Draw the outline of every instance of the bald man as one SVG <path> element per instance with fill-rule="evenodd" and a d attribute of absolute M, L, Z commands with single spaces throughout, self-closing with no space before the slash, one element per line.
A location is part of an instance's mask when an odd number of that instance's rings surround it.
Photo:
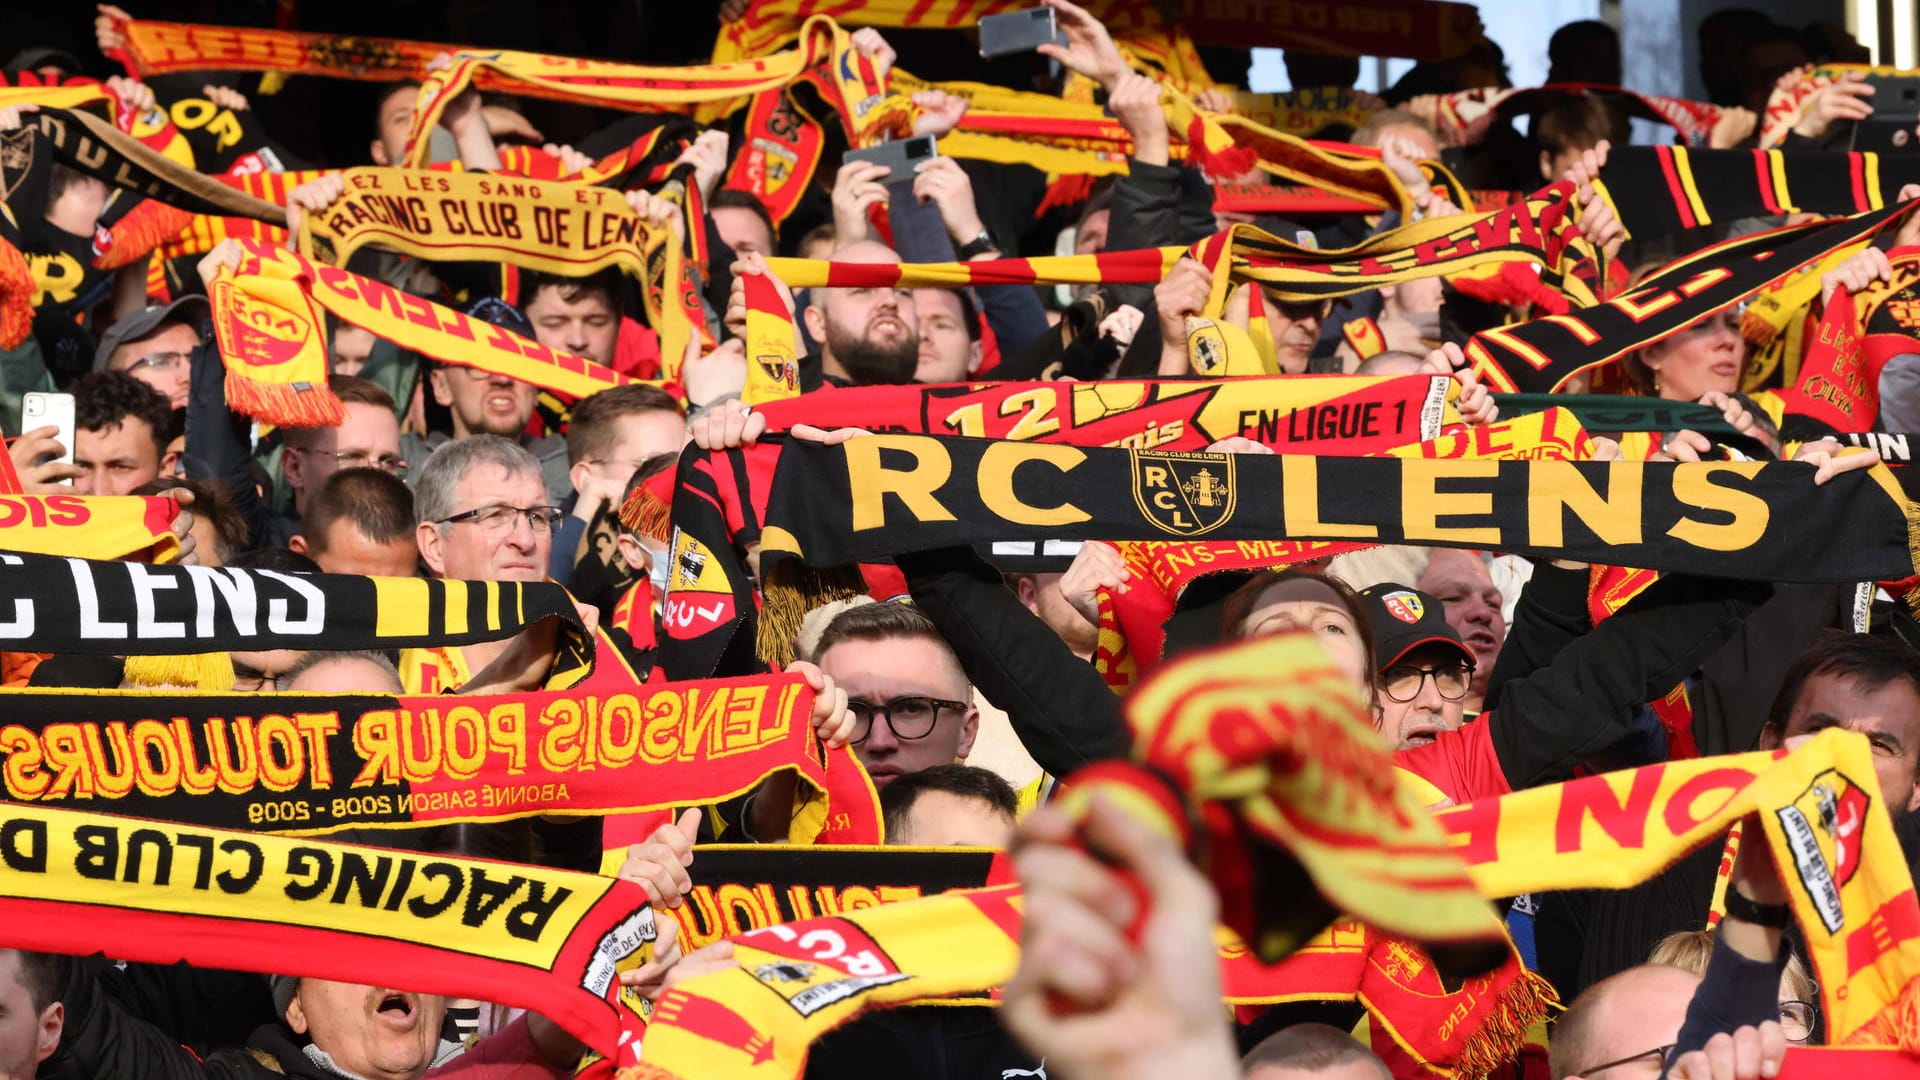
<path fill-rule="evenodd" d="M 840 385 L 897 385 L 913 383 L 918 361 L 917 313 L 912 289 L 894 286 L 814 288 L 811 303 L 802 314 L 810 338 L 821 343 L 822 372 L 828 380 Z M 892 249 L 874 241 L 862 241 L 842 247 L 831 256 L 835 262 L 899 264 L 902 260 Z"/>
<path fill-rule="evenodd" d="M 1675 1043 L 1690 1002 L 1702 977 L 1684 969 L 1662 965 L 1645 965 L 1628 969 L 1589 987 L 1576 998 L 1556 1025 L 1550 1045 L 1550 1070 L 1554 1080 L 1612 1077 L 1615 1069 L 1626 1075 L 1625 1065 L 1649 1070 L 1644 1075 L 1657 1075 L 1661 1061 L 1660 1050 Z"/>
<path fill-rule="evenodd" d="M 1377 1056 L 1347 1033 L 1324 1024 L 1304 1023 L 1289 1026 L 1264 1039 L 1245 1055 L 1242 1061 L 1246 1080 L 1392 1080 L 1392 1074 Z"/>

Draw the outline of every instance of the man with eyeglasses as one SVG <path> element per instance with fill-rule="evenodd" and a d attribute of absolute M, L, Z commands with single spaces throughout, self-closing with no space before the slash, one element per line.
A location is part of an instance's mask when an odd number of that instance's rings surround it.
<path fill-rule="evenodd" d="M 870 603 L 846 609 L 828 623 L 814 648 L 811 660 L 844 692 L 854 719 L 849 742 L 877 788 L 883 790 L 898 779 L 935 766 L 965 762 L 978 730 L 978 712 L 972 703 L 972 688 L 958 660 L 930 619 L 910 604 Z M 740 815 L 750 838 L 764 842 L 784 841 L 795 814 L 795 785 L 790 772 L 768 779 L 748 800 Z"/>
<path fill-rule="evenodd" d="M 164 306 L 151 306 L 119 320 L 103 335 L 95 354 L 94 369 L 124 372 L 152 387 L 168 399 L 171 408 L 182 408 L 188 404 L 192 353 L 208 338 L 205 330 L 210 318 L 206 298 L 190 294 Z"/>
<path fill-rule="evenodd" d="M 408 475 L 408 462 L 400 455 L 400 430 L 392 397 L 376 384 L 356 376 L 330 375 L 327 386 L 343 404 L 347 419 L 337 427 L 290 428 L 285 431 L 282 469 L 291 492 L 296 518 L 305 514 L 312 498 L 337 471 L 353 468 L 374 468 L 403 479 Z"/>
<path fill-rule="evenodd" d="M 1464 702 L 1474 671 L 1474 656 L 1447 621 L 1443 603 L 1415 589 L 1389 583 L 1362 590 L 1374 639 L 1375 660 L 1380 674 L 1379 729 L 1397 751 L 1431 744 L 1439 732 L 1457 730 L 1462 723 Z"/>
<path fill-rule="evenodd" d="M 538 459 L 512 441 L 495 435 L 477 435 L 442 444 L 420 468 L 415 489 L 415 538 L 422 559 L 435 577 L 468 580 L 534 582 L 545 581 L 553 532 L 564 512 L 549 502 Z M 496 641 L 462 647 L 448 646 L 403 651 L 399 667 L 410 693 L 435 693 L 462 686 L 504 650 L 508 642 Z M 602 663 L 616 660 L 603 654 Z"/>
<path fill-rule="evenodd" d="M 1780 1003 L 1778 990 L 1788 955 L 1781 940 L 1792 915 L 1772 848 L 1766 843 L 1741 844 L 1727 884 L 1724 918 L 1719 923 L 1704 977 L 1684 968 L 1652 963 L 1631 968 L 1589 987 L 1574 1000 L 1556 1024 L 1548 1050 L 1552 1080 L 1626 1080 L 1667 1075 L 1688 1080 L 1756 1080 L 1777 1074 L 1790 1043 L 1804 1042 L 1810 1033 L 1798 1002 Z M 1758 816 L 1745 821 L 1746 836 L 1761 836 Z"/>

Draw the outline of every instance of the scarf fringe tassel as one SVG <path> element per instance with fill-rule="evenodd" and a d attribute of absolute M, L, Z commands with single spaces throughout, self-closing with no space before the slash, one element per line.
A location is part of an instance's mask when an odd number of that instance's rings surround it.
<path fill-rule="evenodd" d="M 225 391 L 230 407 L 236 411 L 276 426 L 309 428 L 338 426 L 346 421 L 344 406 L 325 384 L 285 384 L 261 382 L 229 369 L 225 381 Z"/>
<path fill-rule="evenodd" d="M 158 656 L 130 656 L 126 658 L 123 681 L 128 686 L 138 688 L 187 688 L 203 693 L 232 693 L 235 675 L 229 653 L 211 653 Z"/>
<path fill-rule="evenodd" d="M 856 566 L 843 566 L 818 569 L 804 565 L 794 558 L 779 561 L 769 572 L 763 588 L 763 602 L 758 615 L 756 650 L 758 657 L 780 671 L 796 658 L 796 640 L 806 614 L 820 605 L 867 594 L 866 585 Z"/>
<path fill-rule="evenodd" d="M 625 528 L 637 535 L 648 537 L 663 543 L 671 542 L 671 504 L 645 485 L 636 490 L 619 511 L 619 519 Z"/>
<path fill-rule="evenodd" d="M 1483 1080 L 1504 1064 L 1516 1058 L 1531 1026 L 1545 1018 L 1549 1009 L 1559 1003 L 1551 983 L 1533 971 L 1523 971 L 1520 979 L 1505 989 L 1488 1012 L 1482 1025 L 1465 1040 L 1455 1065 L 1455 1075 L 1461 1080 Z"/>
<path fill-rule="evenodd" d="M 1258 154 L 1253 150 L 1235 145 L 1216 151 L 1207 144 L 1203 118 L 1196 115 L 1186 133 L 1190 163 L 1198 166 L 1209 179 L 1220 181 L 1244 174 L 1259 163 Z"/>
<path fill-rule="evenodd" d="M 1920 575 L 1920 502 L 1908 501 L 1904 508 L 1907 523 L 1909 556 L 1916 573 Z M 1920 588 L 1906 592 L 1904 597 L 1913 613 L 1920 614 Z"/>

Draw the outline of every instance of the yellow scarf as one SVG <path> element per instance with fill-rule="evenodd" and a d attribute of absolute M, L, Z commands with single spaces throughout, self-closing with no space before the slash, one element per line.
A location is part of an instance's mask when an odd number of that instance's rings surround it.
<path fill-rule="evenodd" d="M 471 172 L 426 173 L 400 168 L 357 168 L 344 171 L 345 192 L 323 213 L 305 215 L 299 241 L 301 254 L 340 265 L 368 242 L 427 260 L 501 262 L 568 277 L 581 277 L 615 266 L 643 280 L 642 294 L 650 324 L 659 334 L 664 377 L 675 379 L 695 323 L 684 305 L 687 269 L 681 247 L 670 231 L 651 228 L 633 212 L 619 191 L 580 183 L 530 180 Z"/>
<path fill-rule="evenodd" d="M 0 494 L 0 550 L 32 554 L 72 556 L 93 559 L 163 563 L 172 561 L 179 552 L 179 541 L 170 529 L 180 507 L 171 499 L 152 497 Z M 0 566 L 5 566 L 8 558 L 0 553 Z"/>
<path fill-rule="evenodd" d="M 1684 852 L 1717 839 L 1735 822 L 1755 813 L 1763 824 L 1811 956 L 1831 1043 L 1861 1041 L 1920 1049 L 1920 1030 L 1908 1019 L 1920 990 L 1920 906 L 1875 775 L 1873 753 L 1862 736 L 1828 729 L 1791 754 L 1753 753 L 1670 763 L 1532 789 L 1443 811 L 1439 817 L 1483 894 L 1504 897 L 1538 890 L 1627 887 L 1657 874 Z"/>
<path fill-rule="evenodd" d="M 904 110 L 879 108 L 886 89 L 870 61 L 852 48 L 851 35 L 827 17 L 812 17 L 799 26 L 797 48 L 770 47 L 747 58 L 715 56 L 715 63 L 694 67 L 652 67 L 512 51 L 456 51 L 450 66 L 425 74 L 410 127 L 406 165 L 425 165 L 428 133 L 436 126 L 446 105 L 484 73 L 486 85 L 511 92 L 572 103 L 660 111 L 664 107 L 700 105 L 695 114 L 707 121 L 728 114 L 755 94 L 787 86 L 817 68 L 816 82 L 842 115 L 850 136 L 858 146 L 907 120 Z"/>
<path fill-rule="evenodd" d="M 538 343 L 399 290 L 258 241 L 241 240 L 246 256 L 237 272 L 224 270 L 210 288 L 215 331 L 227 369 L 227 399 L 238 410 L 271 423 L 298 426 L 335 426 L 344 420 L 344 409 L 326 388 L 327 361 L 322 312 L 330 312 L 383 338 L 437 360 L 503 374 L 575 399 L 634 380 L 584 358 L 554 351 Z"/>

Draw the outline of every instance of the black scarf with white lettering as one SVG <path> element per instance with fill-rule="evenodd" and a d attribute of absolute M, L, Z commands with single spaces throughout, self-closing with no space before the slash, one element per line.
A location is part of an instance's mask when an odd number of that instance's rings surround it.
<path fill-rule="evenodd" d="M 859 588 L 834 569 L 900 552 L 1000 540 L 1319 540 L 1477 548 L 1679 572 L 1793 582 L 1845 582 L 1902 578 L 1914 573 L 1915 509 L 1885 468 L 1843 474 L 1816 489 L 1813 466 L 1794 462 L 1691 463 L 1446 460 L 1151 452 L 907 435 L 874 435 L 830 447 L 799 441 L 707 454 L 710 475 L 773 474 L 757 518 L 763 603 L 759 616 L 757 652 L 772 663 L 786 660 L 799 619 L 815 602 Z M 709 551 L 732 550 L 737 537 L 721 533 L 685 538 Z M 683 534 L 706 523 L 675 518 Z"/>
<path fill-rule="evenodd" d="M 481 582 L 282 573 L 268 570 L 151 565 L 0 552 L 0 648 L 49 653 L 171 656 L 242 650 L 379 650 L 471 644 L 510 637 L 544 618 L 559 618 L 565 631 L 548 686 L 571 686 L 592 669 L 593 643 L 565 590 L 551 583 Z"/>

